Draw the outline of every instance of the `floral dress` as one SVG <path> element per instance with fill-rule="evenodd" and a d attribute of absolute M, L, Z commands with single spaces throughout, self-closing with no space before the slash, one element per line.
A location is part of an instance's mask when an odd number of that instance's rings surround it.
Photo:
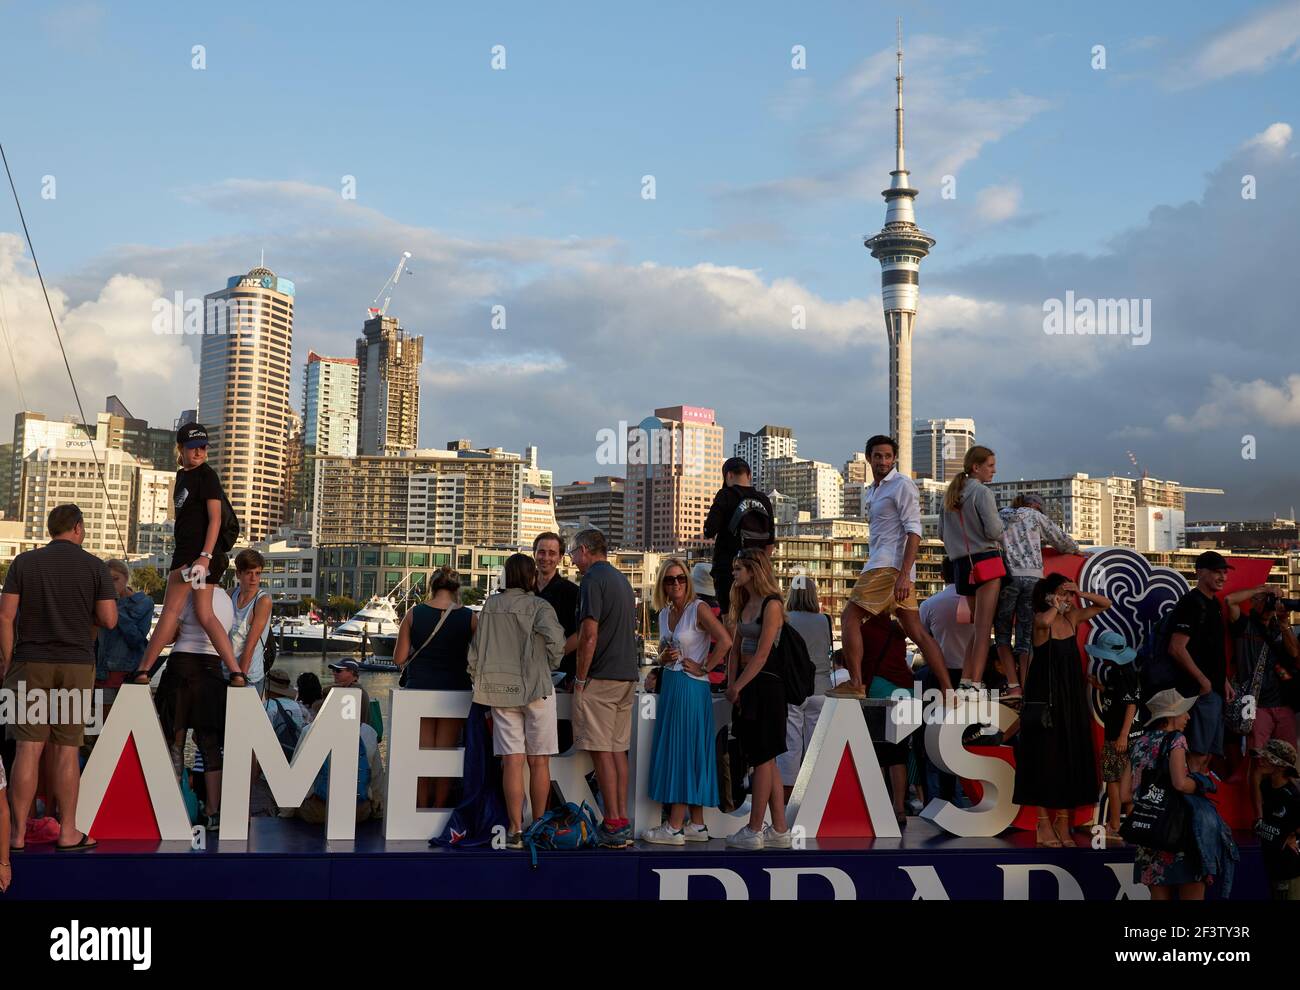
<path fill-rule="evenodd" d="M 1174 886 L 1204 881 L 1199 855 L 1181 852 L 1177 853 L 1137 846 L 1135 856 L 1140 882 L 1148 886 Z M 1133 771 L 1132 793 L 1138 794 L 1142 772 L 1149 770 L 1155 772 L 1160 750 L 1166 734 L 1163 730 L 1152 730 L 1142 734 L 1130 744 L 1130 759 Z M 1180 732 L 1175 733 L 1170 745 L 1170 753 L 1181 748 L 1185 753 L 1188 748 L 1185 736 Z"/>

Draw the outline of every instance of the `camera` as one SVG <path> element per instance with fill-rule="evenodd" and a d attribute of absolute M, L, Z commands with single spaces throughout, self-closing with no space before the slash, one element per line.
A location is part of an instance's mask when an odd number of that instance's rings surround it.
<path fill-rule="evenodd" d="M 1262 610 L 1266 613 L 1275 611 L 1279 602 L 1289 611 L 1300 611 L 1300 599 L 1283 598 L 1275 593 L 1269 592 L 1263 596 Z"/>

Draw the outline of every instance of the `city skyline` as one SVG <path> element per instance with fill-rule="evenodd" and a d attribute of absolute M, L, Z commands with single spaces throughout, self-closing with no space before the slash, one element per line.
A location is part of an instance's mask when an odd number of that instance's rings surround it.
<path fill-rule="evenodd" d="M 675 32 L 676 7 L 634 37 L 615 31 L 621 15 L 596 12 L 570 40 L 525 9 L 497 19 L 457 10 L 434 34 L 425 14 L 411 12 L 409 38 L 386 37 L 407 81 L 380 141 L 366 140 L 382 79 L 329 78 L 356 40 L 310 30 L 307 48 L 260 62 L 271 41 L 234 14 L 186 29 L 164 27 L 131 10 L 111 20 L 70 13 L 56 24 L 19 10 L 0 45 L 6 82 L 63 69 L 72 82 L 126 45 L 121 75 L 106 74 L 86 108 L 59 89 L 16 111 L 5 141 L 83 396 L 120 393 L 138 416 L 160 425 L 196 403 L 197 339 L 153 334 L 147 315 L 157 298 L 201 297 L 231 271 L 248 271 L 265 247 L 267 267 L 296 282 L 294 382 L 308 352 L 349 355 L 358 317 L 402 249 L 414 255 L 390 311 L 425 340 L 420 445 L 434 448 L 459 435 L 515 450 L 537 443 L 555 477 L 566 481 L 625 471 L 595 463 L 596 431 L 663 405 L 714 407 L 729 450 L 742 429 L 770 421 L 793 426 L 804 457 L 840 464 L 887 422 L 887 363 L 878 296 L 866 294 L 860 233 L 879 222 L 878 188 L 891 160 L 895 14 L 907 19 L 909 149 L 927 224 L 944 249 L 927 263 L 923 331 L 915 344 L 913 418 L 973 417 L 1004 479 L 1132 473 L 1129 448 L 1154 476 L 1227 489 L 1223 498 L 1193 500 L 1187 518 L 1263 517 L 1292 505 L 1300 376 L 1288 363 L 1289 271 L 1300 204 L 1300 172 L 1293 141 L 1297 4 L 1264 3 L 1229 13 L 1103 6 L 1090 16 L 1019 8 L 976 14 L 953 5 L 865 12 L 844 3 L 792 16 L 759 11 L 733 35 L 734 19 L 710 10 L 680 45 L 680 79 L 635 64 Z M 0 279 L 20 387 L 3 389 L 6 420 L 22 405 L 58 419 L 75 408 L 12 211 L 0 218 Z M 292 112 L 244 115 L 247 140 L 288 128 L 254 167 L 215 145 L 198 161 L 184 150 L 254 83 L 274 95 L 297 73 Z M 1151 339 L 1045 334 L 1044 304 L 1071 297 L 1150 300 Z M 129 98 L 145 77 L 164 80 L 152 119 L 176 124 L 175 141 L 143 141 L 145 122 L 86 112 Z M 423 175 L 430 124 L 456 149 Z M 416 59 L 410 46 L 436 38 L 442 58 Z M 595 114 L 618 122 L 597 138 L 584 125 Z M 492 45 L 505 44 L 508 68 L 491 69 Z M 191 69 L 193 45 L 205 44 L 207 68 Z M 343 176 L 356 178 L 356 201 L 339 195 Z M 44 177 L 57 179 L 57 197 L 41 198 Z M 641 197 L 645 175 L 657 179 L 655 199 Z"/>

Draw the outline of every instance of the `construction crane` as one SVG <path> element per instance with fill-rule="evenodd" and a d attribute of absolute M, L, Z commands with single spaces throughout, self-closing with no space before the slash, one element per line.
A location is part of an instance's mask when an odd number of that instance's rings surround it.
<path fill-rule="evenodd" d="M 1214 488 L 1194 487 L 1178 484 L 1177 487 L 1180 492 L 1186 494 L 1199 494 L 1222 495 L 1226 493 L 1222 488 Z M 1125 452 L 1130 461 L 1139 472 L 1142 479 L 1148 479 L 1148 473 L 1146 469 L 1142 468 L 1138 461 L 1134 452 L 1130 450 Z"/>
<path fill-rule="evenodd" d="M 368 308 L 367 312 L 368 318 L 381 317 L 385 316 L 393 293 L 405 269 L 406 263 L 412 256 L 409 251 L 404 251 L 394 270 L 373 301 L 372 307 Z M 380 297 L 383 297 L 383 306 L 379 306 Z"/>

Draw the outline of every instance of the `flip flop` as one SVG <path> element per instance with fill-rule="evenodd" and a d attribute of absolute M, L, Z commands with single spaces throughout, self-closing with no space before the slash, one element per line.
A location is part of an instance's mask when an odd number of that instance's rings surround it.
<path fill-rule="evenodd" d="M 56 843 L 54 849 L 59 852 L 88 851 L 94 849 L 98 843 L 87 834 L 83 833 L 82 839 L 77 843 L 73 845 L 64 845 Z"/>

